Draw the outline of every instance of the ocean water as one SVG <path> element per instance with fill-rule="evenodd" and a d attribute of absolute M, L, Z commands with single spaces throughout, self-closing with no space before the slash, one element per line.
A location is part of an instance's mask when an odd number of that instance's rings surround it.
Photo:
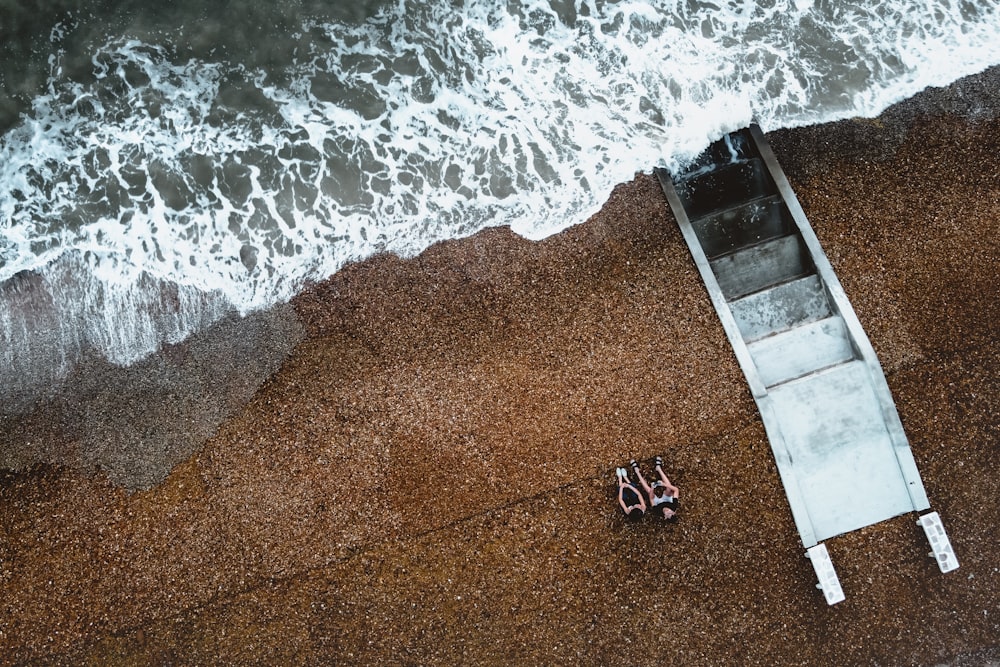
<path fill-rule="evenodd" d="M 8 1 L 0 2 L 0 33 L 7 38 L 0 104 L 0 384 L 12 392 L 57 382 L 83 354 L 96 352 L 116 364 L 128 365 L 168 342 L 177 342 L 235 310 L 244 314 L 286 301 L 308 282 L 325 278 L 348 263 L 385 251 L 411 257 L 438 240 L 462 237 L 488 226 L 505 225 L 535 240 L 583 221 L 603 204 L 614 185 L 657 166 L 680 167 L 722 134 L 757 121 L 766 131 L 856 116 L 871 116 L 930 85 L 941 86 L 1000 62 L 1000 11 L 995 0 L 880 0 L 864 3 L 841 0 L 647 0 L 371 1 L 330 8 L 320 1 L 177 2 L 151 10 L 137 1 L 54 3 L 33 14 Z"/>

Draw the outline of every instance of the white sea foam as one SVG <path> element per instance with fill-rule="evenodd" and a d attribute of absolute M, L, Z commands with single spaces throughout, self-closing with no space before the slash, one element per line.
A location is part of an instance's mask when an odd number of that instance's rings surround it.
<path fill-rule="evenodd" d="M 678 166 L 722 134 L 756 120 L 767 130 L 857 115 L 871 115 L 929 85 L 941 85 L 999 62 L 1000 11 L 991 3 L 890 0 L 862 8 L 853 3 L 775 0 L 766 7 L 746 2 L 578 0 L 573 12 L 556 13 L 546 1 L 529 0 L 500 11 L 496 2 L 398 3 L 362 25 L 304 23 L 295 62 L 276 73 L 222 62 L 176 61 L 168 45 L 114 37 L 93 56 L 92 78 L 77 81 L 65 75 L 56 52 L 47 93 L 36 98 L 31 113 L 0 140 L 0 281 L 27 270 L 39 273 L 37 288 L 77 307 L 62 323 L 63 357 L 90 346 L 119 364 L 147 355 L 159 340 L 182 338 L 232 307 L 244 313 L 288 299 L 308 280 L 321 279 L 351 261 L 387 251 L 410 257 L 438 240 L 466 236 L 488 225 L 507 225 L 528 238 L 539 239 L 585 219 L 601 205 L 613 186 L 657 165 Z M 29 316 L 9 303 L 0 303 L 0 343 L 16 356 L 32 350 Z M 153 289 L 188 295 L 143 324 L 131 312 L 158 308 Z"/>

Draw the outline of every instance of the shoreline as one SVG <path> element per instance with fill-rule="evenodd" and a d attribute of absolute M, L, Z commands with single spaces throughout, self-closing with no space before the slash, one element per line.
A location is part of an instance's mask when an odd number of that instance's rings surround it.
<path fill-rule="evenodd" d="M 996 112 L 965 119 L 933 110 L 971 98 L 962 85 L 883 117 L 767 134 L 881 359 L 932 504 L 942 514 L 962 566 L 956 574 L 938 574 L 910 517 L 901 517 L 829 541 L 848 600 L 830 609 L 815 592 L 757 411 L 654 178 L 642 175 L 616 189 L 600 212 L 585 223 L 535 243 L 500 228 L 435 245 L 413 260 L 382 256 L 351 266 L 292 300 L 305 336 L 194 453 L 183 456 L 162 483 L 132 494 L 98 476 L 43 466 L 24 473 L 0 473 L 0 656 L 0 663 L 138 662 L 378 662 L 393 658 L 424 664 L 523 662 L 629 664 L 641 657 L 698 664 L 813 664 L 829 662 L 907 664 L 990 664 L 1000 645 L 998 530 L 997 430 L 991 402 L 998 392 L 996 268 L 1000 201 Z M 613 507 L 613 469 L 632 457 L 646 459 L 665 453 L 672 479 L 685 491 L 685 515 L 676 526 L 623 524 Z M 32 417 L 42 437 L 53 428 L 44 412 Z M 184 415 L 166 414 L 152 428 L 181 423 Z"/>
<path fill-rule="evenodd" d="M 62 363 L 71 365 L 67 375 L 54 383 L 48 378 L 57 372 L 37 356 L 56 353 L 57 342 L 49 341 L 57 327 L 46 290 L 32 287 L 34 274 L 0 285 L 27 308 L 40 300 L 40 313 L 32 317 L 38 330 L 31 334 L 44 342 L 36 353 L 18 361 L 16 372 L 4 375 L 8 385 L 1 390 L 0 433 L 6 436 L 7 446 L 0 454 L 0 471 L 23 472 L 40 465 L 107 475 L 115 484 L 133 491 L 148 489 L 163 481 L 173 466 L 197 451 L 228 417 L 245 405 L 259 386 L 275 372 L 303 335 L 294 304 L 308 302 L 308 294 L 371 264 L 416 261 L 376 255 L 350 266 L 306 289 L 291 301 L 240 318 L 236 313 L 194 316 L 215 321 L 178 344 L 163 344 L 159 351 L 127 367 L 115 366 L 93 351 L 64 352 Z M 914 123 L 923 118 L 946 117 L 975 124 L 995 121 L 1000 114 L 1000 64 L 941 88 L 930 88 L 890 107 L 874 119 L 857 118 L 766 133 L 786 172 L 799 180 L 819 178 L 836 169 L 838 161 L 891 161 Z M 205 393 L 186 405 L 175 405 L 146 421 L 146 438 L 109 436 L 118 426 L 107 427 L 91 422 L 86 413 L 107 412 L 105 395 L 93 401 L 101 386 L 112 386 L 123 395 L 142 393 L 149 402 L 172 403 L 184 383 L 205 388 Z M 171 420 L 193 423 L 194 436 L 178 435 L 169 424 Z M 250 369 L 242 368 L 235 360 L 240 356 L 251 359 Z M 167 304 L 177 300 L 177 296 L 164 292 L 159 299 Z M 59 421 L 58 429 L 45 422 Z M 490 236 L 494 228 L 478 233 Z M 119 441 L 108 447 L 108 438 Z M 40 440 L 51 444 L 39 448 Z"/>

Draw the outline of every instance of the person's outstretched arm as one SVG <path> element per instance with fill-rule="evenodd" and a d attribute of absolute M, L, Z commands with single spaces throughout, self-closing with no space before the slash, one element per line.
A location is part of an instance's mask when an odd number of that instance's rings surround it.
<path fill-rule="evenodd" d="M 629 507 L 635 507 L 626 504 L 623 496 L 626 485 L 620 482 L 618 492 L 618 497 L 619 503 L 623 510 L 623 511 L 628 512 Z M 633 487 L 636 492 L 636 496 L 638 497 L 638 505 L 642 511 L 645 511 L 647 507 L 641 493 Z"/>

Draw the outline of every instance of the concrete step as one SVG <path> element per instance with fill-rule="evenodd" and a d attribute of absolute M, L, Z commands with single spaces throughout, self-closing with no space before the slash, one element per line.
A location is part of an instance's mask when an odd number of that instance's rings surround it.
<path fill-rule="evenodd" d="M 814 274 L 783 283 L 730 302 L 729 307 L 745 341 L 750 342 L 803 324 L 830 316 L 832 312 L 827 294 L 818 276 Z"/>
<path fill-rule="evenodd" d="M 769 240 L 720 257 L 709 262 L 726 300 L 731 301 L 773 286 L 814 272 L 813 265 L 804 244 L 798 234 Z"/>
<path fill-rule="evenodd" d="M 756 158 L 721 165 L 713 169 L 690 176 L 677 183 L 677 193 L 688 216 L 692 220 L 757 199 L 777 194 L 778 190 L 763 162 Z"/>
<path fill-rule="evenodd" d="M 794 221 L 780 196 L 775 195 L 756 200 L 700 218 L 691 223 L 707 258 L 713 259 L 751 245 L 793 233 L 795 229 Z"/>
<path fill-rule="evenodd" d="M 758 369 L 759 374 L 765 386 L 770 387 L 801 377 L 813 372 L 847 362 L 856 357 L 843 319 L 838 316 L 831 316 L 824 319 L 808 323 L 762 339 L 748 345 L 748 349 Z"/>

